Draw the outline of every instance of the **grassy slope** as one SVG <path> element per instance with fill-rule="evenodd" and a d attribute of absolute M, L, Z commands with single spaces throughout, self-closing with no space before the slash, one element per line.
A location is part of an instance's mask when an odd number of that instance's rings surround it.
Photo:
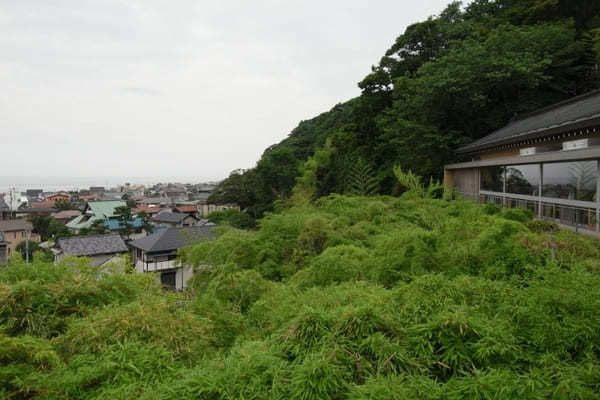
<path fill-rule="evenodd" d="M 193 294 L 163 294 L 149 276 L 117 275 L 98 280 L 92 270 L 70 259 L 58 267 L 42 264 L 31 266 L 16 263 L 0 271 L 0 393 L 6 398 L 77 398 L 324 399 L 368 399 L 597 398 L 600 384 L 600 299 L 598 295 L 600 248 L 598 241 L 565 232 L 538 232 L 546 226 L 530 221 L 518 210 L 492 215 L 496 210 L 468 203 L 384 197 L 358 198 L 337 196 L 320 199 L 316 205 L 297 207 L 265 218 L 258 232 L 226 231 L 217 241 L 189 248 L 183 255 L 189 262 L 214 264 L 214 269 L 197 274 Z"/>

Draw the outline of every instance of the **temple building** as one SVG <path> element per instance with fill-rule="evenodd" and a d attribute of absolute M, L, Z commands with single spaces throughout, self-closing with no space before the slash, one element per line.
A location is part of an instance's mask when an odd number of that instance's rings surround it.
<path fill-rule="evenodd" d="M 590 232 L 600 232 L 599 172 L 600 150 L 600 90 L 591 92 L 515 118 L 502 128 L 476 141 L 457 149 L 459 154 L 472 160 L 445 166 L 444 183 L 447 188 L 456 188 L 457 192 L 468 198 L 472 198 L 482 203 L 492 202 L 504 207 L 522 207 L 530 209 L 536 217 L 554 221 L 560 225 Z"/>

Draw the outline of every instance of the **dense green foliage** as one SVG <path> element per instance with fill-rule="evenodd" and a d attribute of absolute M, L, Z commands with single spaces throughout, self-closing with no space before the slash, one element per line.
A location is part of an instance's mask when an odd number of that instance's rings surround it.
<path fill-rule="evenodd" d="M 37 262 L 28 265 L 16 260 L 0 271 L 0 388 L 2 398 L 219 399 L 597 399 L 600 393 L 600 242 L 555 228 L 552 224 L 532 221 L 526 211 L 431 198 L 435 191 L 423 186 L 418 178 L 397 168 L 396 173 L 410 190 L 399 198 L 327 196 L 312 204 L 302 202 L 282 212 L 265 217 L 256 231 L 226 230 L 215 240 L 184 249 L 181 258 L 200 267 L 194 276 L 189 293 L 163 293 L 151 275 L 101 272 L 76 259 L 67 259 L 56 265 Z"/>
<path fill-rule="evenodd" d="M 36 216 L 31 219 L 31 222 L 33 227 L 33 231 L 39 234 L 42 241 L 53 240 L 59 239 L 59 238 L 72 236 L 72 234 L 66 226 L 50 216 L 40 215 L 42 216 Z"/>
<path fill-rule="evenodd" d="M 256 228 L 256 221 L 248 214 L 235 209 L 226 209 L 228 210 L 214 212 L 207 216 L 208 220 L 217 224 L 226 225 L 236 228 L 241 229 L 251 229 Z"/>
<path fill-rule="evenodd" d="M 273 209 L 275 202 L 290 195 L 298 177 L 306 173 L 305 163 L 310 163 L 310 196 L 317 198 L 331 193 L 350 194 L 356 191 L 349 184 L 358 160 L 373 168 L 374 178 L 373 186 L 382 194 L 395 194 L 400 191 L 391 168 L 397 164 L 426 178 L 440 179 L 445 164 L 459 160 L 452 150 L 460 145 L 482 137 L 506 124 L 513 117 L 600 87 L 600 2 L 575 0 L 477 0 L 465 6 L 454 2 L 438 15 L 410 26 L 397 39 L 368 76 L 359 83 L 362 95 L 310 120 L 301 122 L 286 139 L 266 150 L 255 168 L 234 173 L 220 185 L 211 200 L 238 204 L 252 216 L 261 216 L 264 211 Z"/>

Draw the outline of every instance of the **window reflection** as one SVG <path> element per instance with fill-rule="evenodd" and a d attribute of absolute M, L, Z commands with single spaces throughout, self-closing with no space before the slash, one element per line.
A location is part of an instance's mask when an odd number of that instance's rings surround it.
<path fill-rule="evenodd" d="M 506 192 L 508 193 L 537 196 L 539 193 L 539 187 L 540 177 L 539 164 L 534 164 L 530 165 L 524 165 L 506 166 Z"/>
<path fill-rule="evenodd" d="M 584 201 L 596 201 L 596 190 L 597 170 L 596 161 L 578 161 L 576 162 L 568 162 L 544 164 L 543 168 L 543 185 L 542 192 L 544 197 L 548 197 Z"/>
<path fill-rule="evenodd" d="M 504 170 L 504 166 L 495 166 L 482 168 L 480 170 L 481 189 L 484 190 L 498 192 L 503 192 Z"/>

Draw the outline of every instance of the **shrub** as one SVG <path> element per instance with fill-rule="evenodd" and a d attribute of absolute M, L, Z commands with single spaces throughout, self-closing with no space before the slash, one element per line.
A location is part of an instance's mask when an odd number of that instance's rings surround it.
<path fill-rule="evenodd" d="M 501 212 L 501 208 L 496 204 L 492 203 L 486 203 L 483 208 L 484 213 L 488 215 L 496 215 L 500 213 Z"/>
<path fill-rule="evenodd" d="M 503 210 L 500 215 L 504 218 L 510 220 L 525 223 L 529 222 L 533 217 L 533 213 L 531 210 L 518 207 L 516 208 L 512 208 Z"/>

